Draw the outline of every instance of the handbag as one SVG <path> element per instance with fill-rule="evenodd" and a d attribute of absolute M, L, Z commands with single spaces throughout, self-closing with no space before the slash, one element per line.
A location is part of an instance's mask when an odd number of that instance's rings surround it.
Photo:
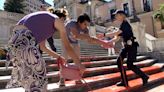
<path fill-rule="evenodd" d="M 114 43 L 111 43 L 110 45 L 106 43 L 109 43 L 111 41 L 109 40 L 110 41 L 104 40 L 100 40 L 105 43 L 107 44 L 106 45 L 102 45 L 100 46 L 106 49 L 111 48 L 113 48 Z"/>
<path fill-rule="evenodd" d="M 60 56 L 57 60 L 57 63 L 60 70 L 61 68 L 60 73 L 60 75 L 65 79 L 78 80 L 82 80 L 86 85 L 90 91 L 91 92 L 92 89 L 91 88 L 86 81 L 82 78 L 82 74 L 80 72 L 79 67 L 75 65 L 71 65 L 67 64 L 66 63 Z"/>
<path fill-rule="evenodd" d="M 82 79 L 82 74 L 80 72 L 79 67 L 75 65 L 71 65 L 67 64 L 66 63 L 63 59 L 62 61 L 62 58 L 59 57 L 57 60 L 58 67 L 61 69 L 60 74 L 64 79 L 78 80 Z"/>

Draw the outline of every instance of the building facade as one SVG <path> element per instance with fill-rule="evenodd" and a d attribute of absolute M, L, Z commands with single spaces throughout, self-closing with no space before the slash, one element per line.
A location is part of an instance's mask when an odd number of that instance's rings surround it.
<path fill-rule="evenodd" d="M 153 20 L 153 16 L 154 12 L 158 10 L 161 4 L 164 4 L 164 0 L 133 0 L 133 1 L 132 3 L 132 0 L 115 0 L 116 4 L 116 9 L 123 9 L 125 11 L 129 11 L 126 13 L 130 16 L 133 15 L 133 7 L 134 9 L 135 6 L 136 12 L 142 23 L 146 25 L 146 33 L 148 33 L 156 37 L 158 37 L 157 35 L 157 31 L 161 30 L 162 29 L 158 29 L 155 25 L 156 23 L 154 19 Z M 134 2 L 134 7 L 133 6 L 133 2 Z"/>
<path fill-rule="evenodd" d="M 77 18 L 77 16 L 78 16 L 82 13 L 88 13 L 86 14 L 90 15 L 91 19 L 94 19 L 95 17 L 95 6 L 98 2 L 102 2 L 98 0 L 92 0 L 90 4 L 89 5 L 88 0 L 54 0 L 54 4 L 55 8 L 66 8 L 68 11 L 71 19 L 72 18 Z"/>
<path fill-rule="evenodd" d="M 156 36 L 156 31 L 162 30 L 154 25 L 156 24 L 153 18 L 153 14 L 158 8 L 159 10 L 160 4 L 164 3 L 164 0 L 111 0 L 108 2 L 101 2 L 104 0 L 90 0 L 91 2 L 91 4 L 85 3 L 89 0 L 54 0 L 55 6 L 57 8 L 65 7 L 68 11 L 70 15 L 71 18 L 77 18 L 77 16 L 84 12 L 88 13 L 93 21 L 97 21 L 95 22 L 100 25 L 103 24 L 103 26 L 109 26 L 111 25 L 111 21 L 114 17 L 113 13 L 114 13 L 116 9 L 120 9 L 124 10 L 127 15 L 129 18 L 130 19 L 132 18 L 134 7 L 136 11 L 136 13 L 140 19 L 142 23 L 146 25 L 146 29 L 145 27 L 146 33 L 152 34 L 150 35 Z"/>
<path fill-rule="evenodd" d="M 109 1 L 113 3 L 108 3 L 104 1 L 106 0 L 54 0 L 54 4 L 55 8 L 65 8 L 67 9 L 69 13 L 71 18 L 77 18 L 77 16 L 78 16 L 82 13 L 88 13 L 86 14 L 90 15 L 91 19 L 94 21 L 106 21 L 106 19 L 111 19 L 109 18 L 113 16 L 108 16 L 110 12 L 111 12 L 113 11 L 102 12 L 103 9 L 103 11 L 108 9 L 108 11 L 110 7 L 111 8 L 115 9 L 115 2 L 114 2 L 111 0 Z"/>
<path fill-rule="evenodd" d="M 51 5 L 47 3 L 43 0 L 25 0 L 24 3 L 26 7 L 25 6 L 24 13 L 27 14 L 38 11 L 40 11 L 40 9 L 43 4 L 47 6 L 46 7 L 52 6 Z"/>
<path fill-rule="evenodd" d="M 40 11 L 41 5 L 44 5 L 42 4 L 46 5 L 46 7 L 52 6 L 44 1 L 46 0 L 24 0 L 24 3 L 23 4 L 27 7 L 25 7 L 23 12 L 26 14 L 32 13 L 33 12 Z M 7 1 L 9 0 L 5 0 Z"/>
<path fill-rule="evenodd" d="M 156 22 L 153 18 L 153 15 L 156 10 L 158 10 L 161 4 L 164 4 L 164 0 L 112 0 L 112 2 L 107 3 L 100 6 L 96 8 L 97 11 L 101 20 L 104 25 L 105 26 L 109 26 L 112 24 L 108 21 L 105 20 L 111 20 L 113 18 L 112 14 L 114 10 L 119 9 L 120 9 L 124 10 L 127 15 L 128 17 L 129 15 L 129 19 L 131 19 L 133 14 L 133 10 L 135 7 L 136 13 L 140 19 L 142 23 L 146 25 L 145 32 L 157 37 L 163 37 L 161 36 L 157 36 L 162 34 L 160 33 L 159 35 L 157 31 L 160 31 L 161 29 L 155 26 Z M 133 6 L 134 3 L 134 8 Z M 102 10 L 103 8 L 103 12 Z"/>
<path fill-rule="evenodd" d="M 66 8 L 68 10 L 70 18 L 72 19 L 73 18 L 77 18 L 78 15 L 85 11 L 84 7 L 85 8 L 83 5 L 79 4 L 79 1 L 77 0 L 54 0 L 54 7 L 57 8 Z"/>

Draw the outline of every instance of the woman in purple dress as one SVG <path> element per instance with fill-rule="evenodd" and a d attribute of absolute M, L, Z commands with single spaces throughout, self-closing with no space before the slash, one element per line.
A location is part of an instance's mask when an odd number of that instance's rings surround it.
<path fill-rule="evenodd" d="M 73 50 L 73 49 L 70 45 L 66 35 L 65 27 L 64 26 L 64 22 L 54 14 L 44 11 L 39 11 L 41 12 L 37 12 L 29 14 L 22 18 L 16 25 L 13 30 L 13 32 L 8 44 L 10 50 L 9 52 L 14 57 L 9 60 L 11 60 L 13 64 L 13 68 L 12 72 L 11 81 L 7 84 L 6 88 L 20 87 L 20 86 L 25 88 L 26 92 L 46 92 L 47 90 L 47 86 L 46 69 L 46 65 L 38 49 L 39 46 L 42 51 L 43 51 L 47 53 L 54 58 L 62 57 L 60 58 L 64 59 L 64 58 L 52 50 L 48 49 L 46 46 L 46 40 L 53 35 L 55 31 L 59 31 L 62 43 L 63 43 L 65 48 L 70 56 L 73 60 L 76 65 L 78 66 L 82 73 L 84 71 L 84 67 L 80 62 L 79 58 L 78 57 Z"/>

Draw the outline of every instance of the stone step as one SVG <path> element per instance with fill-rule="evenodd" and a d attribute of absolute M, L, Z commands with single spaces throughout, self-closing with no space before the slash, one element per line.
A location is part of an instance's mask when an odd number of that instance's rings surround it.
<path fill-rule="evenodd" d="M 87 53 L 89 52 L 84 52 L 86 53 L 82 53 L 81 56 L 108 56 L 108 52 L 104 53 L 105 52 L 100 53 L 102 52 L 98 53 L 92 52 Z M 61 55 L 63 53 L 59 52 L 57 53 Z"/>
<path fill-rule="evenodd" d="M 82 62 L 83 66 L 84 64 L 86 68 L 100 67 L 105 66 L 116 65 L 116 59 L 110 59 L 112 60 L 107 60 L 95 61 L 91 61 L 91 63 L 88 59 L 87 61 L 89 62 Z M 50 66 L 46 69 L 49 71 L 53 71 L 51 70 L 48 69 L 52 69 L 53 66 L 53 70 L 58 70 L 57 64 L 51 64 L 47 66 Z M 137 62 L 142 61 L 148 59 L 148 57 L 142 56 L 138 56 L 137 59 L 136 63 Z M 72 64 L 74 63 L 69 63 Z M 126 60 L 125 59 L 125 61 L 126 61 Z M 125 62 L 124 61 L 124 63 L 125 63 Z"/>
<path fill-rule="evenodd" d="M 156 80 L 153 82 L 148 84 L 148 85 L 135 90 L 135 91 L 132 92 L 143 92 L 144 89 L 144 92 L 164 92 L 164 79 L 161 80 Z"/>
<path fill-rule="evenodd" d="M 80 49 L 94 49 L 105 50 L 107 50 L 99 45 L 90 45 L 84 44 L 80 44 Z M 60 46 L 54 46 L 58 49 L 56 50 L 62 50 L 62 47 Z M 49 45 L 48 47 L 50 48 Z"/>
<path fill-rule="evenodd" d="M 101 52 L 82 52 L 81 55 L 86 56 L 94 56 L 92 55 L 97 56 L 108 56 L 108 52 L 103 52 L 105 51 Z M 63 54 L 61 52 L 57 52 L 59 54 Z"/>
<path fill-rule="evenodd" d="M 108 52 L 108 50 L 107 49 L 103 50 L 99 50 L 98 48 L 93 49 L 95 48 L 89 49 L 90 48 L 86 49 L 81 49 L 80 51 L 81 55 L 85 54 L 86 53 L 91 53 L 92 52 L 97 53 L 102 52 L 100 53 L 107 54 Z M 62 50 L 61 49 L 57 49 L 57 53 L 62 53 Z"/>
<path fill-rule="evenodd" d="M 100 89 L 99 89 L 91 92 L 143 92 L 143 89 L 146 89 L 143 87 L 146 87 L 142 85 L 142 80 L 138 78 L 137 79 L 129 81 L 129 87 L 125 88 L 127 87 L 119 87 L 115 85 L 114 85 Z M 160 72 L 152 75 L 150 75 L 149 81 L 148 79 L 149 83 L 145 86 L 148 87 L 151 88 L 149 87 L 156 83 L 163 81 L 164 84 L 164 72 Z M 142 91 L 137 91 L 140 89 L 142 89 Z M 164 89 L 163 91 L 159 90 L 162 92 L 164 92 Z M 153 91 L 156 92 L 160 92 L 158 91 Z M 144 91 L 145 92 L 145 90 Z"/>
<path fill-rule="evenodd" d="M 96 89 L 105 85 L 105 86 L 109 86 L 109 87 L 113 85 L 115 88 L 115 85 L 114 84 L 120 80 L 120 74 L 119 72 L 117 73 L 108 74 L 104 75 L 98 76 L 88 78 L 84 78 L 85 80 L 90 86 L 94 92 L 118 92 L 118 91 L 111 91 L 109 90 L 105 91 L 101 91 L 103 90 L 99 91 L 95 90 Z M 48 92 L 87 92 L 88 89 L 85 84 L 79 85 L 75 85 L 74 81 L 66 81 L 66 87 L 63 87 L 59 88 L 57 83 L 48 84 Z M 161 67 L 157 66 L 152 66 L 150 67 L 142 68 L 142 71 L 148 74 L 152 73 L 151 74 L 150 77 L 149 84 L 153 82 L 151 81 L 162 80 L 163 80 L 164 76 L 164 72 L 156 72 L 161 70 Z M 131 71 L 127 71 L 128 79 L 130 80 L 129 83 L 131 88 L 132 86 L 137 84 L 138 85 L 137 83 L 139 83 L 139 85 L 142 85 L 141 80 L 142 79 L 134 79 L 138 77 Z M 13 88 L 11 89 L 6 89 L 0 90 L 0 92 L 24 92 L 26 91 L 22 88 Z M 127 91 L 130 92 L 135 92 L 133 91 Z M 123 92 L 124 91 L 120 91 L 119 92 Z M 123 88 L 122 86 L 121 88 Z M 139 92 L 138 90 L 137 92 Z M 95 85 L 96 84 L 98 85 Z"/>
<path fill-rule="evenodd" d="M 100 55 L 99 52 L 103 52 L 100 54 L 104 54 L 100 56 L 104 56 L 108 54 L 108 50 L 103 48 L 99 45 L 93 44 L 89 44 L 85 42 L 81 41 L 80 40 L 80 45 L 81 49 L 80 47 L 81 55 L 89 55 L 94 54 L 92 55 L 99 56 Z M 62 50 L 61 45 L 61 43 L 59 39 L 53 41 L 56 41 L 54 42 L 55 46 L 57 49 L 57 53 L 61 54 Z M 91 52 L 95 52 L 96 54 L 91 53 Z M 97 53 L 98 51 L 98 55 Z M 86 54 L 87 53 L 89 54 Z"/>
<path fill-rule="evenodd" d="M 92 56 L 107 56 L 109 54 L 107 53 L 106 53 L 102 52 L 104 53 L 98 52 L 100 53 L 89 52 L 91 53 L 84 53 L 81 55 L 85 56 L 83 55 L 87 56 L 85 55 Z"/>
<path fill-rule="evenodd" d="M 93 60 L 95 60 L 91 58 L 91 60 L 90 62 L 90 59 L 86 57 L 86 59 L 87 60 L 83 61 L 83 63 L 87 68 L 96 67 L 107 66 L 116 64 L 116 59 L 106 60 L 97 61 L 96 62 L 96 58 L 95 61 L 92 61 Z M 7 70 L 6 67 L 0 67 L 0 76 L 3 76 L 11 74 L 12 66 L 9 66 Z M 57 64 L 51 64 L 47 65 L 47 71 L 49 72 L 54 71 L 58 71 L 58 69 Z M 149 61 L 148 57 L 142 56 L 138 56 L 137 59 L 138 62 L 141 61 L 148 59 Z M 155 62 L 158 60 L 153 59 L 149 59 L 152 60 L 154 62 L 155 60 Z M 69 63 L 72 64 L 74 63 Z M 54 62 L 53 60 L 52 62 Z M 97 59 L 98 60 L 98 57 Z"/>
<path fill-rule="evenodd" d="M 84 61 L 88 60 L 93 61 L 104 60 L 108 60 L 112 59 L 117 58 L 117 55 L 113 55 L 115 56 L 82 56 L 81 62 L 82 61 L 86 62 Z M 47 55 L 49 54 L 44 54 L 44 57 L 43 58 L 47 64 L 54 64 L 56 60 L 56 59 L 49 56 Z M 6 60 L 0 60 L 0 67 L 4 67 L 5 65 Z M 142 56 L 145 57 L 147 56 Z M 71 59 L 70 61 L 72 62 Z M 10 65 L 11 65 L 11 64 L 10 63 Z"/>
<path fill-rule="evenodd" d="M 91 68 L 87 68 L 85 74 L 84 73 L 84 78 L 89 77 L 101 75 L 108 74 L 112 73 L 119 72 L 119 71 L 116 65 L 114 65 L 110 66 L 99 67 Z M 54 72 L 49 72 L 47 75 L 49 82 L 50 83 L 54 82 L 58 82 L 59 80 L 59 78 L 58 71 Z M 150 59 L 149 60 L 145 60 L 140 62 L 137 62 L 134 64 L 140 67 L 148 67 L 152 65 L 156 62 L 156 60 Z M 4 88 L 4 87 L 9 80 L 10 80 L 10 76 L 1 76 L 0 79 L 0 85 L 4 85 L 2 86 L 0 86 L 0 88 Z"/>
<path fill-rule="evenodd" d="M 95 51 L 90 51 L 89 53 L 84 51 L 80 52 L 84 54 L 81 55 L 88 54 L 86 53 L 91 54 L 93 53 L 98 54 L 108 54 L 108 51 L 104 52 L 105 51 L 99 51 L 93 52 Z"/>
<path fill-rule="evenodd" d="M 0 90 L 0 92 L 25 92 L 24 88 L 13 88 L 9 89 L 6 89 Z"/>
<path fill-rule="evenodd" d="M 80 51 L 88 51 L 86 50 L 91 51 L 95 51 L 93 52 L 98 51 L 108 51 L 108 49 L 102 49 L 102 47 L 89 47 L 85 46 L 87 47 L 82 47 L 81 46 Z"/>
<path fill-rule="evenodd" d="M 81 52 L 81 55 L 85 55 L 94 56 L 92 55 L 97 56 L 98 56 L 101 55 L 99 56 L 108 55 L 108 51 L 104 52 L 105 51 L 98 51 L 96 52 L 90 51 L 86 52 Z"/>
<path fill-rule="evenodd" d="M 117 58 L 117 55 L 112 55 L 114 56 L 82 56 L 82 57 L 81 61 L 84 62 L 85 62 L 88 61 L 86 62 L 91 61 L 96 61 L 105 60 L 109 60 Z M 53 64 L 57 62 L 54 62 L 57 60 L 53 58 L 46 56 L 48 57 L 44 57 L 44 59 L 47 65 Z M 0 67 L 5 67 L 6 60 L 0 60 Z M 146 59 L 150 57 L 146 56 L 137 56 L 137 58 L 139 58 Z M 72 60 L 69 60 L 69 62 L 72 62 Z M 11 63 L 10 66 L 12 65 Z"/>
<path fill-rule="evenodd" d="M 114 73 L 102 75 L 90 77 L 84 78 L 85 80 L 91 88 L 92 90 L 108 86 L 113 85 L 118 82 L 120 81 L 120 73 L 118 72 L 116 73 Z M 49 92 L 86 92 L 88 89 L 88 87 L 86 87 L 86 84 L 79 85 L 75 85 L 75 81 L 66 81 L 66 87 L 61 87 L 60 89 L 56 83 L 49 84 L 48 87 Z M 142 68 L 141 70 L 146 73 L 149 74 L 154 74 L 160 72 L 161 72 L 161 67 L 155 66 L 149 66 L 151 67 Z M 127 71 L 128 80 L 131 80 L 134 79 L 139 77 L 137 76 L 130 70 Z M 108 92 L 110 92 L 109 90 Z"/>
<path fill-rule="evenodd" d="M 84 77 L 99 75 L 98 74 L 100 75 L 101 74 L 116 72 L 118 72 L 117 65 L 112 65 L 108 66 L 102 66 L 90 68 L 87 68 L 87 72 L 86 70 L 87 76 Z M 152 65 L 158 61 L 155 59 L 146 59 L 148 60 L 144 60 L 139 62 L 135 62 L 134 64 L 140 67 L 147 67 Z M 51 66 L 52 70 L 47 72 L 50 73 L 47 75 L 53 75 L 53 77 L 55 73 L 59 71 L 51 72 L 54 71 L 53 66 L 52 68 Z M 0 76 L 5 76 L 6 70 L 5 68 L 0 68 L 0 71 L 4 71 L 2 72 L 5 73 Z M 8 75 L 12 74 L 11 73 L 12 67 L 8 67 L 10 68 L 10 73 Z M 125 66 L 127 65 L 125 64 L 124 64 Z M 94 74 L 95 72 L 96 74 Z M 86 65 L 87 67 L 87 64 Z"/>
<path fill-rule="evenodd" d="M 83 77 L 86 78 L 87 77 L 91 77 L 101 75 L 113 73 L 119 72 L 118 67 L 117 69 L 117 65 L 113 65 L 109 66 L 97 67 L 91 68 L 87 68 Z M 144 60 L 144 61 L 133 63 L 136 65 L 141 68 L 146 67 L 148 67 L 154 64 L 155 62 L 156 64 L 156 60 Z M 58 82 L 59 80 L 59 75 L 54 74 L 56 73 L 52 74 L 54 73 L 52 72 L 48 74 L 49 82 L 49 83 L 54 82 Z M 125 64 L 124 66 L 126 66 Z M 127 70 L 127 67 L 126 68 Z"/>

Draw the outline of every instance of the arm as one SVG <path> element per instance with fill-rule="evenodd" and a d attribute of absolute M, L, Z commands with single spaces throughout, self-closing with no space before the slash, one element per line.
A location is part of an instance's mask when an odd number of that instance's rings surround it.
<path fill-rule="evenodd" d="M 119 41 L 120 37 L 121 36 L 113 36 L 115 37 L 111 39 L 110 42 L 113 42 L 111 43 Z"/>
<path fill-rule="evenodd" d="M 72 28 L 71 31 L 76 39 L 86 40 L 88 43 L 95 44 L 101 44 L 99 45 L 104 44 L 104 42 L 96 38 L 93 38 L 88 35 L 90 34 L 78 34 L 77 30 L 74 28 Z"/>
<path fill-rule="evenodd" d="M 91 37 L 87 34 L 79 34 L 76 28 L 71 28 L 71 32 L 72 32 L 75 38 L 75 39 L 86 40 L 90 38 Z"/>
<path fill-rule="evenodd" d="M 56 19 L 54 25 L 56 27 L 60 34 L 61 40 L 64 45 L 64 46 L 67 51 L 67 52 L 73 60 L 75 64 L 79 65 L 80 63 L 79 57 L 76 55 L 68 40 L 67 37 L 65 29 L 64 24 L 60 19 Z"/>
<path fill-rule="evenodd" d="M 97 37 L 100 39 L 104 39 L 102 38 L 108 37 L 113 38 L 113 37 L 118 35 L 122 33 L 122 32 L 123 31 L 118 28 L 112 26 L 108 28 L 107 27 L 107 31 L 113 31 L 111 32 L 103 33 L 97 34 Z"/>
<path fill-rule="evenodd" d="M 117 36 L 123 32 L 120 30 L 112 32 L 110 32 L 107 33 L 106 32 L 105 37 L 110 37 Z"/>
<path fill-rule="evenodd" d="M 55 57 L 53 58 L 58 58 L 60 55 L 50 49 L 46 47 L 46 41 L 41 41 L 43 42 L 39 43 L 40 49 L 45 52 L 49 54 L 49 55 Z"/>

